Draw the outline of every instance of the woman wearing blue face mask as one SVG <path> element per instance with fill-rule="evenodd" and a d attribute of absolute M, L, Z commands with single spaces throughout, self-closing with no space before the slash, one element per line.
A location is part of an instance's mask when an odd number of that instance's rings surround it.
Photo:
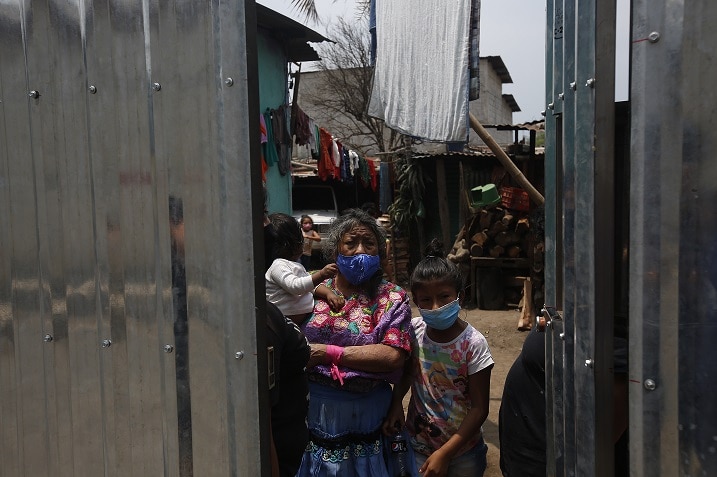
<path fill-rule="evenodd" d="M 317 299 L 312 314 L 302 328 L 312 347 L 312 360 L 322 363 L 309 370 L 310 400 L 308 418 L 310 441 L 304 454 L 298 476 L 391 477 L 387 469 L 385 449 L 381 435 L 381 426 L 391 401 L 391 383 L 399 382 L 410 351 L 410 328 L 411 314 L 407 292 L 384 279 L 380 264 L 386 253 L 386 243 L 384 235 L 374 218 L 361 210 L 353 209 L 336 219 L 327 238 L 322 241 L 327 262 L 335 261 L 338 269 L 337 277 L 322 281 L 324 285 L 346 300 L 342 310 L 333 311 L 325 300 Z"/>
<path fill-rule="evenodd" d="M 446 259 L 440 243 L 434 239 L 426 249 L 426 257 L 415 268 L 411 278 L 411 291 L 421 316 L 413 319 L 413 354 L 403 379 L 394 389 L 392 405 L 384 426 L 385 431 L 397 430 L 405 424 L 415 453 L 416 465 L 423 476 L 482 476 L 485 470 L 487 447 L 483 440 L 481 427 L 488 415 L 490 383 L 493 361 L 485 337 L 469 324 L 459 318 L 462 277 L 456 265 Z M 404 420 L 402 400 L 410 386 L 411 392 L 408 415 Z M 427 432 L 428 424 L 434 428 L 434 432 Z"/>

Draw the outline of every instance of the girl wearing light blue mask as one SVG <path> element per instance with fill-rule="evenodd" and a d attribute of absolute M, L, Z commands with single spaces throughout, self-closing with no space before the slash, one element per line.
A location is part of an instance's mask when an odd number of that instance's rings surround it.
<path fill-rule="evenodd" d="M 483 439 L 481 427 L 489 412 L 490 379 L 493 362 L 485 337 L 468 323 L 459 318 L 460 302 L 462 295 L 462 277 L 458 267 L 446 259 L 440 242 L 434 239 L 427 248 L 425 257 L 415 268 L 411 278 L 411 291 L 421 316 L 412 319 L 412 356 L 402 381 L 394 387 L 391 408 L 384 424 L 384 431 L 396 433 L 405 425 L 420 473 L 425 476 L 482 476 L 485 470 L 487 447 Z M 403 413 L 402 400 L 410 387 L 411 396 L 406 419 Z M 431 426 L 432 432 L 427 432 L 426 422 Z"/>

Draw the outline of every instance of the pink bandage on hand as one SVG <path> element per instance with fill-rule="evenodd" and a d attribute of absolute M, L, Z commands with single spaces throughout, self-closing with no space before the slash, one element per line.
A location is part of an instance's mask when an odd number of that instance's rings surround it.
<path fill-rule="evenodd" d="M 327 345 L 326 350 L 326 354 L 330 361 L 331 365 L 330 373 L 332 378 L 339 381 L 342 386 L 344 383 L 343 378 L 344 374 L 339 370 L 338 365 L 341 359 L 344 349 L 343 347 L 339 346 L 331 345 Z"/>

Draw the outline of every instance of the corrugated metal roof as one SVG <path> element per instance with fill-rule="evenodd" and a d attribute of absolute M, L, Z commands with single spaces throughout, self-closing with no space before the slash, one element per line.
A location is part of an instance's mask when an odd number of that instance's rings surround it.
<path fill-rule="evenodd" d="M 446 152 L 426 154 L 416 154 L 412 156 L 413 158 L 420 159 L 440 157 L 495 157 L 491 151 L 468 151 L 464 152 Z"/>
<path fill-rule="evenodd" d="M 494 128 L 498 130 L 528 130 L 541 131 L 545 129 L 545 120 L 533 120 L 535 121 L 516 124 L 502 124 L 482 125 L 486 128 Z"/>
<path fill-rule="evenodd" d="M 286 46 L 288 60 L 293 62 L 310 61 L 316 61 L 320 59 L 319 55 L 307 42 L 319 42 L 332 41 L 315 31 L 275 11 L 260 4 L 256 4 L 257 23 L 257 27 L 262 28 L 269 31 L 273 37 Z"/>

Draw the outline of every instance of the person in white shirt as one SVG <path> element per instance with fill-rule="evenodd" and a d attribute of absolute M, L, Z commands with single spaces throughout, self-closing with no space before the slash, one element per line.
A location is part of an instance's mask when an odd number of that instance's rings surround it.
<path fill-rule="evenodd" d="M 281 213 L 275 213 L 268 216 L 275 232 L 275 237 L 272 263 L 265 275 L 266 283 L 266 296 L 267 300 L 277 306 L 285 316 L 300 325 L 306 320 L 312 312 L 314 305 L 314 295 L 328 302 L 331 308 L 336 311 L 342 309 L 345 300 L 320 282 L 337 275 L 337 267 L 335 263 L 331 263 L 310 275 L 299 261 L 302 254 L 303 242 L 303 235 L 298 221 L 289 215 Z"/>

